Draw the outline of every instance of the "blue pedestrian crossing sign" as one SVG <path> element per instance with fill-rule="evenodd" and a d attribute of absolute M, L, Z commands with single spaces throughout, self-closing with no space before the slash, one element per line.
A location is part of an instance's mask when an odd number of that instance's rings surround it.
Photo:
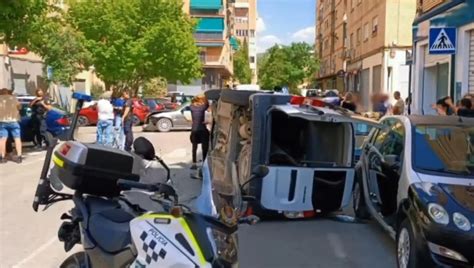
<path fill-rule="evenodd" d="M 445 28 L 430 28 L 429 41 L 429 54 L 456 54 L 456 28 L 452 27 L 447 27 Z"/>

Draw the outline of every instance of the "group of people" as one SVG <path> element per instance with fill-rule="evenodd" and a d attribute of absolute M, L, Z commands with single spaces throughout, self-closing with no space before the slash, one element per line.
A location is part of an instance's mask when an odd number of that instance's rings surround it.
<path fill-rule="evenodd" d="M 8 160 L 8 155 L 12 153 L 13 149 L 9 140 L 12 139 L 15 145 L 16 157 L 11 157 L 12 160 L 18 163 L 21 163 L 23 159 L 22 153 L 21 128 L 19 123 L 20 119 L 20 115 L 21 105 L 17 99 L 13 94 L 13 91 L 4 88 L 0 90 L 0 163 L 6 163 Z M 28 104 L 32 112 L 29 126 L 31 129 L 34 136 L 34 140 L 36 144 L 36 148 L 41 149 L 43 144 L 48 145 L 46 119 L 45 121 L 46 113 L 52 108 L 42 89 L 37 89 L 35 98 Z"/>
<path fill-rule="evenodd" d="M 132 129 L 133 125 L 133 102 L 128 91 L 124 91 L 120 98 L 111 98 L 109 91 L 103 94 L 102 94 L 97 104 L 98 117 L 97 130 L 97 143 L 100 144 L 130 151 L 133 143 L 133 133 Z"/>
<path fill-rule="evenodd" d="M 405 114 L 405 101 L 403 100 L 399 91 L 395 91 L 393 95 L 394 99 L 394 103 L 390 103 L 390 97 L 386 94 L 377 93 L 372 95 L 371 100 L 373 111 L 378 113 L 382 116 L 388 114 L 397 115 L 401 115 Z M 360 113 L 364 110 L 360 103 L 359 95 L 355 93 L 351 92 L 347 92 L 342 99 L 341 103 L 341 107 L 351 111 Z"/>
<path fill-rule="evenodd" d="M 454 115 L 466 117 L 474 117 L 474 111 L 472 103 L 474 98 L 474 96 L 470 94 L 463 97 L 455 106 L 452 99 L 452 98 L 448 96 L 443 98 L 439 99 L 436 104 L 432 105 L 432 108 L 436 110 L 437 114 L 443 116 L 449 116 Z"/>

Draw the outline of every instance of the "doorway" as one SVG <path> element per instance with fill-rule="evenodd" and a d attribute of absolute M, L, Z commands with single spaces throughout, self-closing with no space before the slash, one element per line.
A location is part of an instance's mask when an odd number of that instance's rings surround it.
<path fill-rule="evenodd" d="M 436 65 L 429 67 L 424 68 L 423 99 L 423 114 L 436 114 L 436 111 L 431 108 L 432 103 L 433 105 L 437 100 L 449 95 L 449 63 L 443 63 L 441 64 L 437 63 Z"/>

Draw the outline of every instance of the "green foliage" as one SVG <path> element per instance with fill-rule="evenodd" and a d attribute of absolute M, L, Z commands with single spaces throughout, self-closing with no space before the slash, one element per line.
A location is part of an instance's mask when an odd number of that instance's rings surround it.
<path fill-rule="evenodd" d="M 234 77 L 242 84 L 250 84 L 251 82 L 251 78 L 252 74 L 251 69 L 249 63 L 249 54 L 248 43 L 245 41 L 242 46 L 239 41 L 239 45 L 240 49 L 234 55 L 233 65 L 234 71 Z"/>
<path fill-rule="evenodd" d="M 23 45 L 28 43 L 28 37 L 32 30 L 29 26 L 33 23 L 40 17 L 44 15 L 48 7 L 47 2 L 46 1 L 32 0 L 2 0 L 0 3 L 0 42 L 5 42 L 11 45 Z"/>
<path fill-rule="evenodd" d="M 142 92 L 143 97 L 148 98 L 164 97 L 167 93 L 167 82 L 165 79 L 161 78 L 153 78 L 145 83 L 143 87 Z"/>
<path fill-rule="evenodd" d="M 289 46 L 280 46 L 276 45 L 268 50 L 261 58 L 259 61 L 259 80 L 262 88 L 271 89 L 277 86 L 288 86 L 292 91 L 297 90 L 297 86 L 311 79 L 319 67 L 319 63 L 312 53 L 313 47 L 306 43 L 293 43 Z"/>
<path fill-rule="evenodd" d="M 100 0 L 78 0 L 71 1 L 68 16 L 68 21 L 85 36 L 85 45 L 92 55 L 92 62 L 100 78 L 104 80 L 107 88 L 112 85 L 123 85 L 136 89 L 146 81 L 156 77 L 162 77 L 169 81 L 180 81 L 185 83 L 201 75 L 201 66 L 198 55 L 199 51 L 194 42 L 192 34 L 195 23 L 182 12 L 182 2 L 178 0 L 116 0 L 112 1 Z"/>

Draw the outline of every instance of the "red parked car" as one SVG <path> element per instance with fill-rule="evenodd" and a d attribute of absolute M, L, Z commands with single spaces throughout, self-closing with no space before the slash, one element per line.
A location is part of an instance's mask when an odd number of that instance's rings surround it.
<path fill-rule="evenodd" d="M 96 125 L 98 120 L 97 104 L 96 103 L 92 105 L 85 108 L 82 108 L 79 114 L 78 123 L 79 126 L 83 126 Z M 149 107 L 140 99 L 133 98 L 133 125 L 137 126 L 145 122 L 146 118 L 150 111 Z"/>

